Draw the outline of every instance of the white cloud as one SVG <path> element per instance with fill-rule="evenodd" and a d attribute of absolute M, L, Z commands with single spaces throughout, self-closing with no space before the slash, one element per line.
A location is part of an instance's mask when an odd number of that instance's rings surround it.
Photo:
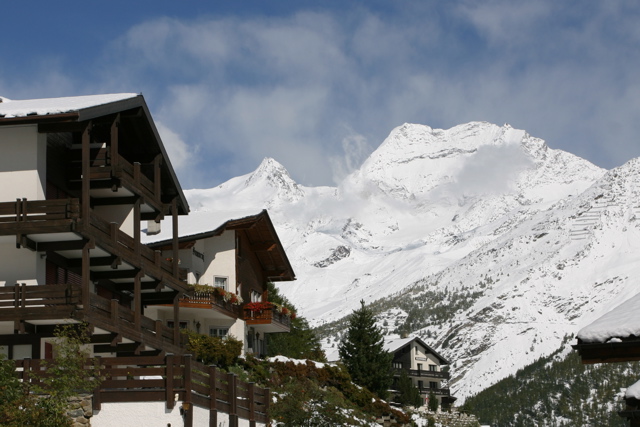
<path fill-rule="evenodd" d="M 174 169 L 178 173 L 188 168 L 193 161 L 194 154 L 185 142 L 181 139 L 179 135 L 170 129 L 161 122 L 157 121 L 155 123 L 170 161 Z"/>
<path fill-rule="evenodd" d="M 565 149 L 608 168 L 640 155 L 640 124 L 639 77 L 640 7 L 631 2 L 589 2 L 589 8 L 577 8 L 550 0 L 532 2 L 495 0 L 484 2 L 459 1 L 389 6 L 384 14 L 368 5 L 336 9 L 316 8 L 317 12 L 301 11 L 286 15 L 210 15 L 195 19 L 159 18 L 138 23 L 106 47 L 89 71 L 54 61 L 48 68 L 43 62 L 31 81 L 2 94 L 9 97 L 48 96 L 117 91 L 143 92 L 155 117 L 178 135 L 186 152 L 199 152 L 191 161 L 194 168 L 182 168 L 179 174 L 185 188 L 211 186 L 256 168 L 264 157 L 273 157 L 285 166 L 296 180 L 307 185 L 331 184 L 352 170 L 395 127 L 408 121 L 442 129 L 473 120 L 509 123 L 547 141 L 551 147 Z M 13 82 L 4 71 L 0 77 L 7 88 Z"/>

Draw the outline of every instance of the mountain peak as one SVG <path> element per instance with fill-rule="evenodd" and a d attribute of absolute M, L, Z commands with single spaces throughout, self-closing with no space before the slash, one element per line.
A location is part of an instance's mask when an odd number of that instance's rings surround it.
<path fill-rule="evenodd" d="M 298 200 L 304 196 L 304 192 L 290 176 L 288 172 L 284 166 L 272 158 L 266 157 L 254 172 L 249 175 L 245 182 L 245 187 L 253 187 L 262 183 L 277 190 L 278 198 L 283 198 L 289 201 L 293 201 Z"/>

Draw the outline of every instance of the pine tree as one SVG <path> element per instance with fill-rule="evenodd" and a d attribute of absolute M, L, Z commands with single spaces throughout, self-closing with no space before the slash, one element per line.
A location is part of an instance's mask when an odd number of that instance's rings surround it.
<path fill-rule="evenodd" d="M 310 327 L 307 320 L 304 317 L 298 316 L 291 320 L 291 327 L 289 333 L 268 334 L 267 354 L 270 356 L 281 355 L 292 358 L 301 359 L 310 359 L 315 361 L 326 362 L 326 357 L 321 347 L 320 341 L 316 334 Z M 269 301 L 285 306 L 291 310 L 296 311 L 294 307 L 287 298 L 281 295 L 273 283 L 268 283 L 268 289 Z"/>
<path fill-rule="evenodd" d="M 372 310 L 366 307 L 363 300 L 361 303 L 361 308 L 353 312 L 349 318 L 348 328 L 339 345 L 339 354 L 341 359 L 355 383 L 368 389 L 383 399 L 387 397 L 393 378 L 391 370 L 392 354 L 384 350 L 384 344 L 382 332 L 375 323 L 375 319 Z"/>
<path fill-rule="evenodd" d="M 396 402 L 403 406 L 411 406 L 418 407 L 422 405 L 422 398 L 418 389 L 413 384 L 407 373 L 407 371 L 403 369 L 400 374 L 397 385 L 397 389 L 398 393 L 396 397 Z"/>

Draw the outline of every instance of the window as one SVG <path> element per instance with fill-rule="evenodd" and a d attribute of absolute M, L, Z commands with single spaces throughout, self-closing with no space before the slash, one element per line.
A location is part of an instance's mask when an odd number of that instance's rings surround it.
<path fill-rule="evenodd" d="M 188 321 L 179 321 L 179 329 L 188 329 Z M 168 321 L 167 322 L 167 326 L 172 329 L 174 328 L 174 321 L 170 320 Z"/>
<path fill-rule="evenodd" d="M 262 295 L 258 292 L 254 290 L 252 290 L 251 293 L 251 302 L 261 302 L 262 300 Z"/>
<path fill-rule="evenodd" d="M 419 380 L 418 383 L 418 387 L 421 391 L 424 387 L 423 381 Z"/>
<path fill-rule="evenodd" d="M 219 287 L 225 290 L 228 290 L 228 278 L 226 277 L 215 276 L 214 279 L 214 285 L 215 287 Z"/>
<path fill-rule="evenodd" d="M 429 387 L 432 389 L 437 389 L 438 387 L 438 383 L 436 382 L 429 382 Z"/>
<path fill-rule="evenodd" d="M 210 336 L 213 337 L 219 337 L 224 338 L 228 336 L 228 334 L 229 328 L 217 327 L 216 328 L 215 326 L 210 328 Z"/>
<path fill-rule="evenodd" d="M 423 364 L 422 363 L 419 363 L 417 364 L 417 368 L 420 372 L 423 368 Z"/>
<path fill-rule="evenodd" d="M 402 362 L 393 362 L 393 367 L 397 369 L 402 369 L 403 367 L 403 366 Z"/>
<path fill-rule="evenodd" d="M 437 365 L 431 364 L 429 364 L 429 371 L 435 372 L 436 370 L 437 372 Z"/>

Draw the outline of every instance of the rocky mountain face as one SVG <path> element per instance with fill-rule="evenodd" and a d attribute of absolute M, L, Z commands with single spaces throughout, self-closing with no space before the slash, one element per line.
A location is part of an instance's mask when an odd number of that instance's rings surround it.
<path fill-rule="evenodd" d="M 279 287 L 316 327 L 344 317 L 359 306 L 359 301 L 378 302 L 380 318 L 389 332 L 408 331 L 421 337 L 453 362 L 451 388 L 461 400 L 559 348 L 563 339 L 640 290 L 635 279 L 638 275 L 640 160 L 634 160 L 609 172 L 569 153 L 549 148 L 543 141 L 511 127 L 475 122 L 443 130 L 408 123 L 395 129 L 365 163 L 336 187 L 306 187 L 296 184 L 280 164 L 267 158 L 254 173 L 232 179 L 216 188 L 186 191 L 192 210 L 220 207 L 268 209 L 299 279 Z M 335 342 L 335 337 L 325 340 L 328 351 Z"/>

